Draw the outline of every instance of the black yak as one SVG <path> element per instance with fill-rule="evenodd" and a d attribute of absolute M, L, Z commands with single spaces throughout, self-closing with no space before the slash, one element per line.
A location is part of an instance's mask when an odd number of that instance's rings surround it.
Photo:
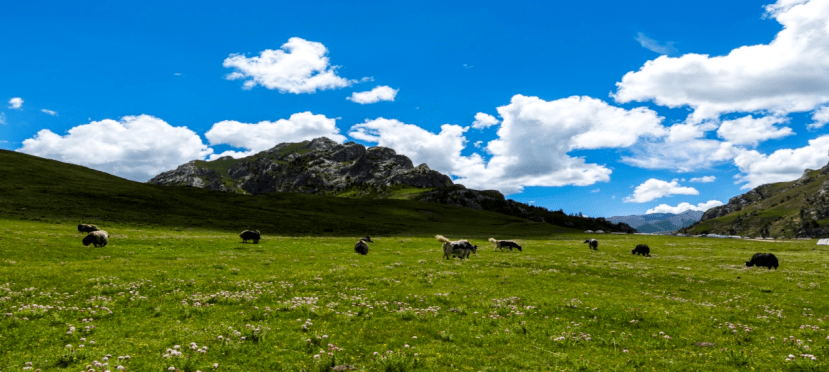
<path fill-rule="evenodd" d="M 588 239 L 583 242 L 584 243 L 588 243 L 590 249 L 597 250 L 598 245 L 598 241 L 595 239 Z"/>
<path fill-rule="evenodd" d="M 779 265 L 778 260 L 774 254 L 770 253 L 757 253 L 752 256 L 750 261 L 746 262 L 746 267 L 751 267 L 755 265 L 759 267 L 766 267 L 770 270 L 773 266 L 776 270 Z"/>
<path fill-rule="evenodd" d="M 508 240 L 495 240 L 494 238 L 490 238 L 489 241 L 495 244 L 495 249 L 499 249 L 502 250 L 505 248 L 509 248 L 511 252 L 513 248 L 517 248 L 521 252 L 523 248 L 514 241 Z"/>
<path fill-rule="evenodd" d="M 252 240 L 254 244 L 258 244 L 259 241 L 261 236 L 259 231 L 257 230 L 245 230 L 240 233 L 239 236 L 243 241 L 245 244 L 248 240 Z"/>
<path fill-rule="evenodd" d="M 98 231 L 101 229 L 96 226 L 97 225 L 89 224 L 79 224 L 77 228 L 80 233 L 88 233 L 94 231 Z"/>
<path fill-rule="evenodd" d="M 367 255 L 367 254 L 369 250 L 368 244 L 365 242 L 373 242 L 369 236 L 366 236 L 362 238 L 356 243 L 354 248 L 356 252 L 362 255 Z"/>
<path fill-rule="evenodd" d="M 95 247 L 101 246 L 102 247 L 108 245 L 108 235 L 106 231 L 100 230 L 90 232 L 82 241 L 82 243 L 85 247 L 92 243 Z"/>
<path fill-rule="evenodd" d="M 632 254 L 639 254 L 645 256 L 650 256 L 650 249 L 648 245 L 642 244 L 638 244 L 635 249 L 631 250 Z"/>

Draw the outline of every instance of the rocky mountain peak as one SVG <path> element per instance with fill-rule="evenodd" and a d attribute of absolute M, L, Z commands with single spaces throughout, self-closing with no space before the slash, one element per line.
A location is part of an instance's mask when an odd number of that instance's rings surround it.
<path fill-rule="evenodd" d="M 191 161 L 173 170 L 159 174 L 147 182 L 154 184 L 188 186 L 243 193 L 258 194 L 278 191 L 323 194 L 337 194 L 357 188 L 364 192 L 383 192 L 393 188 L 435 188 L 453 185 L 449 177 L 431 169 L 424 164 L 414 168 L 412 161 L 404 155 L 399 155 L 392 149 L 378 146 L 369 148 L 354 142 L 340 144 L 324 136 L 311 140 L 295 143 L 281 143 L 270 149 L 245 158 L 237 159 L 227 156 L 211 161 Z"/>

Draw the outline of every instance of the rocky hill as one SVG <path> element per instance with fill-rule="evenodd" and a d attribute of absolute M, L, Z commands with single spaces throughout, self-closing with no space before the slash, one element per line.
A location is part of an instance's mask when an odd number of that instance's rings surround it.
<path fill-rule="evenodd" d="M 396 191 L 409 188 L 426 189 L 453 185 L 449 177 L 431 169 L 425 164 L 415 167 L 409 158 L 398 154 L 392 149 L 378 146 L 369 148 L 353 142 L 339 144 L 325 137 L 299 143 L 284 143 L 249 157 L 238 159 L 223 157 L 213 161 L 192 161 L 173 170 L 162 173 L 151 179 L 148 183 L 169 186 L 189 186 L 214 190 L 254 194 L 261 194 L 273 192 L 297 192 L 324 195 L 338 195 L 348 193 L 359 195 L 390 194 Z"/>
<path fill-rule="evenodd" d="M 693 234 L 713 233 L 727 235 L 737 235 L 755 237 L 797 237 L 820 238 L 829 236 L 829 164 L 817 170 L 806 169 L 800 178 L 792 181 L 761 185 L 744 194 L 731 198 L 726 205 L 713 208 L 705 212 L 698 223 L 681 230 L 681 232 Z"/>
<path fill-rule="evenodd" d="M 431 169 L 425 164 L 414 166 L 409 158 L 398 154 L 392 149 L 378 146 L 369 148 L 353 142 L 339 144 L 327 138 L 322 137 L 298 143 L 282 143 L 270 149 L 248 157 L 238 159 L 224 157 L 211 161 L 192 161 L 152 178 L 148 183 L 167 186 L 185 186 L 245 194 L 265 194 L 275 192 L 294 192 L 355 198 L 382 199 L 409 199 L 458 206 L 500 213 L 539 222 L 568 227 L 611 231 L 636 232 L 627 224 L 614 224 L 602 218 L 585 218 L 568 216 L 561 211 L 552 211 L 506 199 L 498 190 L 472 190 L 453 183 L 450 177 Z"/>
<path fill-rule="evenodd" d="M 698 221 L 703 214 L 701 211 L 692 211 L 690 210 L 679 214 L 665 213 L 656 213 L 641 215 L 619 216 L 613 216 L 606 219 L 614 223 L 626 223 L 640 232 L 649 233 L 665 233 L 675 231 L 693 224 Z"/>

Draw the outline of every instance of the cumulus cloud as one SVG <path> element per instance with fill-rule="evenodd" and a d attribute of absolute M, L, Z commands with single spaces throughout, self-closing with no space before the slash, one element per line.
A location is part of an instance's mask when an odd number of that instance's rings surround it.
<path fill-rule="evenodd" d="M 734 144 L 741 145 L 750 145 L 755 146 L 761 142 L 770 139 L 780 138 L 796 134 L 788 127 L 779 128 L 774 125 L 778 124 L 787 123 L 790 119 L 783 117 L 769 116 L 756 118 L 750 115 L 738 119 L 723 121 L 716 133 L 718 136 Z"/>
<path fill-rule="evenodd" d="M 620 161 L 627 164 L 646 169 L 669 169 L 684 172 L 688 172 L 703 168 L 707 168 L 720 163 L 731 160 L 738 153 L 738 149 L 732 143 L 703 138 L 707 132 L 718 128 L 717 123 L 710 121 L 705 121 L 697 123 L 686 122 L 675 124 L 668 128 L 668 135 L 658 141 L 645 141 L 630 149 L 631 155 L 622 156 Z"/>
<path fill-rule="evenodd" d="M 626 197 L 622 200 L 625 202 L 643 203 L 667 196 L 674 195 L 696 195 L 700 194 L 697 190 L 691 187 L 681 187 L 676 179 L 669 182 L 652 178 L 637 186 L 634 190 L 634 194 Z"/>
<path fill-rule="evenodd" d="M 733 160 L 742 173 L 736 177 L 738 183 L 746 183 L 740 188 L 750 189 L 763 184 L 779 182 L 791 181 L 801 177 L 804 170 L 808 168 L 817 169 L 826 165 L 829 161 L 829 155 L 827 151 L 829 147 L 829 134 L 808 141 L 808 145 L 800 148 L 792 149 L 780 149 L 768 155 L 762 154 L 754 150 L 744 150 Z"/>
<path fill-rule="evenodd" d="M 821 128 L 826 125 L 829 121 L 829 106 L 824 106 L 817 109 L 814 113 L 813 111 L 812 117 L 813 123 L 811 123 L 806 127 L 811 130 L 812 130 Z"/>
<path fill-rule="evenodd" d="M 706 183 L 710 183 L 715 181 L 717 177 L 713 176 L 704 176 L 702 177 L 691 178 L 689 182 Z"/>
<path fill-rule="evenodd" d="M 460 155 L 467 143 L 464 133 L 469 127 L 445 124 L 437 135 L 417 126 L 390 119 L 379 118 L 354 126 L 348 134 L 354 138 L 392 148 L 418 162 L 426 162 L 430 167 L 457 177 L 457 182 L 476 189 L 497 189 L 507 194 L 519 192 L 526 186 L 559 186 L 570 185 L 585 186 L 608 181 L 612 171 L 603 165 L 587 163 L 584 158 L 568 156 L 568 152 L 578 149 L 616 148 L 630 146 L 640 138 L 665 135 L 666 131 L 661 125 L 661 118 L 654 112 L 645 108 L 627 110 L 611 106 L 601 100 L 576 96 L 553 101 L 545 101 L 535 97 L 515 95 L 509 104 L 496 109 L 503 120 L 497 133 L 498 138 L 489 142 L 484 148 L 491 156 L 487 162 L 478 154 Z"/>
<path fill-rule="evenodd" d="M 483 129 L 495 125 L 501 122 L 493 116 L 482 112 L 480 112 L 475 115 L 475 119 L 472 124 L 472 127 L 476 129 Z"/>
<path fill-rule="evenodd" d="M 236 70 L 225 77 L 229 80 L 245 80 L 243 86 L 245 90 L 260 85 L 272 90 L 276 89 L 283 93 L 287 92 L 296 94 L 305 93 L 313 93 L 319 90 L 342 88 L 351 85 L 357 81 L 343 78 L 336 74 L 337 66 L 331 66 L 327 56 L 328 50 L 322 43 L 305 40 L 294 36 L 278 50 L 267 49 L 261 52 L 259 56 L 249 58 L 240 54 L 232 54 L 224 60 L 223 66 Z"/>
<path fill-rule="evenodd" d="M 205 134 L 211 145 L 224 144 L 248 150 L 244 152 L 229 151 L 211 156 L 210 160 L 224 156 L 231 156 L 236 158 L 248 156 L 267 149 L 284 142 L 299 142 L 323 136 L 338 142 L 343 142 L 345 138 L 336 126 L 336 120 L 320 114 L 314 114 L 310 112 L 302 112 L 291 115 L 289 119 L 281 119 L 274 122 L 263 121 L 254 124 L 228 120 L 216 123 Z"/>
<path fill-rule="evenodd" d="M 41 109 L 42 112 L 52 116 L 56 116 L 59 114 L 55 111 L 46 109 Z"/>
<path fill-rule="evenodd" d="M 11 98 L 8 102 L 9 104 L 9 108 L 14 109 L 21 109 L 24 101 L 22 98 L 18 97 L 13 97 L 15 98 Z"/>
<path fill-rule="evenodd" d="M 704 212 L 712 208 L 723 205 L 724 203 L 717 200 L 710 200 L 704 203 L 700 203 L 695 206 L 687 202 L 683 202 L 674 207 L 666 204 L 661 204 L 651 209 L 647 210 L 646 214 L 659 213 L 666 213 L 679 214 L 691 210 Z"/>
<path fill-rule="evenodd" d="M 643 32 L 638 32 L 635 40 L 643 47 L 649 50 L 662 55 L 674 55 L 678 53 L 678 50 L 673 46 L 674 42 L 661 43 L 658 41 L 647 36 Z"/>
<path fill-rule="evenodd" d="M 388 86 L 378 86 L 371 90 L 363 92 L 354 92 L 351 96 L 346 98 L 347 99 L 360 104 L 370 104 L 382 101 L 394 101 L 395 97 L 399 90 L 398 89 L 394 89 Z"/>
<path fill-rule="evenodd" d="M 40 130 L 34 137 L 23 141 L 23 146 L 15 151 L 47 158 L 82 165 L 136 181 L 145 181 L 163 171 L 171 169 L 190 160 L 201 159 L 212 153 L 212 149 L 206 146 L 198 135 L 186 127 L 175 127 L 158 118 L 147 115 L 125 116 L 119 121 L 108 119 L 72 127 L 64 137 L 46 129 Z"/>
<path fill-rule="evenodd" d="M 626 73 L 617 85 L 617 91 L 613 96 L 617 102 L 652 101 L 662 106 L 673 107 L 689 106 L 694 109 L 692 119 L 696 121 L 718 117 L 721 113 L 765 111 L 780 116 L 793 112 L 808 112 L 829 101 L 829 28 L 825 27 L 829 19 L 829 1 L 800 1 L 782 0 L 767 8 L 767 15 L 776 20 L 784 27 L 770 43 L 740 47 L 723 56 L 712 56 L 701 54 L 686 54 L 679 57 L 662 56 L 647 62 L 638 71 Z"/>

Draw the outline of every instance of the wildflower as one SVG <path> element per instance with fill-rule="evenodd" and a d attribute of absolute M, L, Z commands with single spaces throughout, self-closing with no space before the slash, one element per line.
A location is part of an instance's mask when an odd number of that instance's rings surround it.
<path fill-rule="evenodd" d="M 417 339 L 417 336 L 413 336 L 413 339 Z M 828 338 L 829 338 L 829 337 L 828 336 Z"/>
<path fill-rule="evenodd" d="M 173 366 L 171 366 L 167 368 L 169 369 L 167 370 L 171 371 L 175 371 L 177 369 Z"/>
<path fill-rule="evenodd" d="M 176 345 L 172 348 L 177 350 L 180 349 L 180 345 Z"/>
<path fill-rule="evenodd" d="M 68 344 L 64 347 L 68 348 L 72 348 L 72 345 L 70 344 Z"/>
<path fill-rule="evenodd" d="M 218 363 L 214 363 L 213 366 L 214 370 L 216 368 L 218 368 L 219 364 Z"/>
<path fill-rule="evenodd" d="M 629 353 L 629 350 L 627 349 L 623 349 L 624 354 L 625 353 Z"/>
<path fill-rule="evenodd" d="M 404 348 L 409 348 L 409 346 L 410 345 L 406 344 L 405 343 Z"/>

